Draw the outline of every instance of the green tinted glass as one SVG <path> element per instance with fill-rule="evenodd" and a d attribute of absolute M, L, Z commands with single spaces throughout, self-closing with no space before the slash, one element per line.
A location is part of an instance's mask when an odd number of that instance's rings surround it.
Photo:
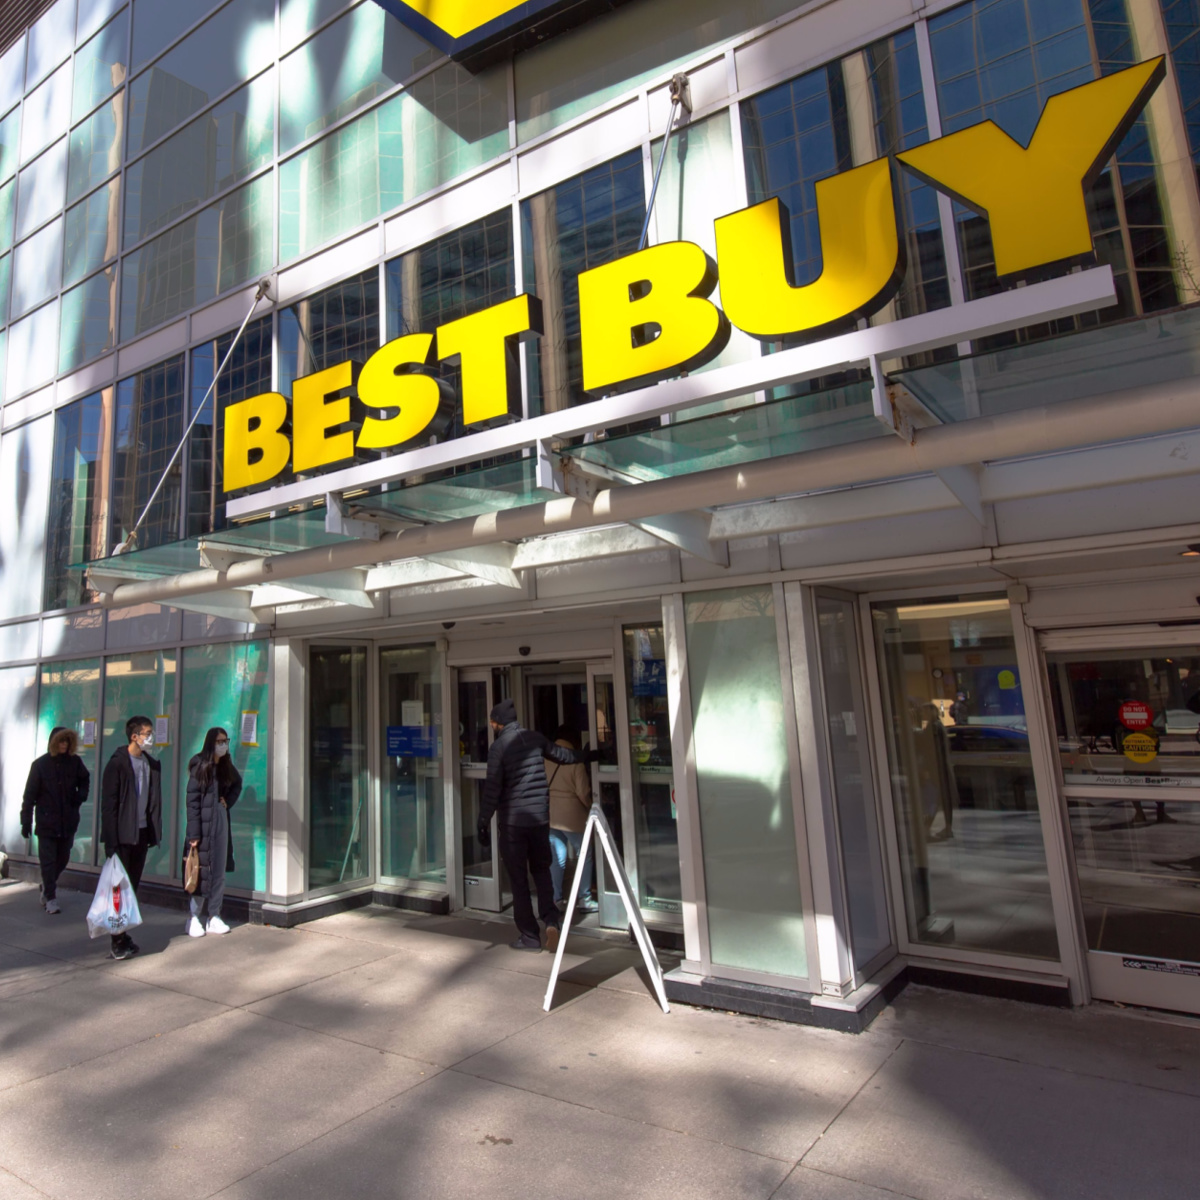
<path fill-rule="evenodd" d="M 124 82 L 127 75 L 126 58 L 128 35 L 128 9 L 125 10 L 76 51 L 75 61 L 72 120 L 78 120 Z"/>

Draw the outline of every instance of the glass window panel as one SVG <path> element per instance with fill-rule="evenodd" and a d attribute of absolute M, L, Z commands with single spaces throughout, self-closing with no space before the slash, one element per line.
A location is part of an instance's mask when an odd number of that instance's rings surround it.
<path fill-rule="evenodd" d="M 766 586 L 701 594 L 686 601 L 687 644 L 710 947 L 713 961 L 727 966 L 797 977 L 807 976 L 804 925 L 788 759 L 773 591 Z"/>
<path fill-rule="evenodd" d="M 273 156 L 274 74 L 271 70 L 176 133 L 126 170 L 127 202 L 125 220 L 125 245 L 130 245 L 160 229 L 270 162 Z"/>
<path fill-rule="evenodd" d="M 11 278 L 12 255 L 6 253 L 0 260 L 0 325 L 6 324 L 9 317 L 9 293 Z"/>
<path fill-rule="evenodd" d="M 19 240 L 64 208 L 66 189 L 67 144 L 65 138 L 24 169 L 19 176 L 16 235 Z"/>
<path fill-rule="evenodd" d="M 7 359 L 7 347 L 8 335 L 6 330 L 0 330 L 0 400 L 5 399 L 4 381 L 5 383 L 5 371 Z"/>
<path fill-rule="evenodd" d="M 232 0 L 131 84 L 129 153 L 132 157 L 240 81 L 258 73 L 274 59 L 274 0 Z"/>
<path fill-rule="evenodd" d="M 95 732 L 99 727 L 101 659 L 95 658 L 43 664 L 40 669 L 37 747 L 40 753 L 48 746 L 51 731 L 60 726 L 73 730 L 79 738 L 78 754 L 90 774 L 88 798 L 80 810 L 80 821 L 71 852 L 71 861 L 91 865 L 97 862 L 94 830 L 101 780 L 98 739 Z M 90 746 L 85 744 L 85 729 L 92 730 Z"/>
<path fill-rule="evenodd" d="M 451 62 L 283 164 L 281 176 L 281 261 L 288 261 L 492 159 L 508 148 L 505 72 L 499 68 L 473 75 Z"/>
<path fill-rule="evenodd" d="M 200 413 L 188 442 L 188 503 L 186 537 L 198 537 L 226 526 L 221 456 L 214 454 L 214 415 L 217 423 L 216 445 L 221 445 L 222 422 L 225 406 L 271 390 L 272 372 L 272 320 L 267 316 L 248 325 L 218 383 L 215 396 L 209 398 Z M 213 341 L 194 348 L 192 354 L 191 413 L 203 402 L 214 375 L 216 364 L 224 361 L 234 335 L 228 333 Z"/>
<path fill-rule="evenodd" d="M 133 46 L 132 63 L 134 70 L 149 60 L 192 25 L 208 10 L 213 8 L 221 0 L 202 0 L 198 3 L 181 3 L 177 0 L 133 0 Z"/>
<path fill-rule="evenodd" d="M 380 313 L 378 271 L 371 270 L 288 307 L 280 313 L 279 347 L 280 351 L 279 386 L 284 393 L 289 393 L 296 378 L 319 371 L 351 358 L 363 361 L 379 347 Z"/>
<path fill-rule="evenodd" d="M 100 107 L 85 121 L 72 131 L 69 140 L 69 154 L 67 200 L 72 201 L 88 191 L 120 168 L 125 95 L 122 91 Z"/>
<path fill-rule="evenodd" d="M 872 619 L 882 687 L 888 759 L 910 939 L 914 942 L 1057 960 L 1057 943 L 1020 676 L 1007 600 L 969 597 L 872 605 Z"/>
<path fill-rule="evenodd" d="M 29 29 L 28 54 L 26 72 L 26 86 L 31 87 L 43 78 L 69 56 L 74 43 L 75 17 L 75 0 L 57 0 Z"/>
<path fill-rule="evenodd" d="M 0 122 L 0 179 L 6 179 L 16 172 L 18 162 L 18 147 L 21 115 L 19 110 L 14 110 Z"/>
<path fill-rule="evenodd" d="M 14 219 L 16 206 L 17 180 L 13 179 L 0 187 L 0 251 L 4 251 L 11 247 L 13 242 Z"/>
<path fill-rule="evenodd" d="M 172 649 L 115 656 L 104 660 L 104 708 L 101 745 L 101 772 L 115 751 L 127 753 L 126 721 L 134 716 L 144 716 L 153 721 L 162 715 L 168 718 L 171 740 L 168 745 L 152 744 L 146 748 L 161 766 L 162 815 L 162 838 L 159 846 L 149 849 L 145 870 L 146 875 L 168 878 L 178 870 L 180 837 L 175 817 L 177 800 L 176 747 L 177 728 L 175 700 L 176 651 Z"/>
<path fill-rule="evenodd" d="M 103 557 L 107 549 L 107 495 L 111 471 L 111 439 L 114 391 L 111 387 L 56 410 L 47 539 L 44 606 L 49 611 L 83 604 L 94 595 L 87 587 L 82 571 L 69 569 L 71 565 Z"/>
<path fill-rule="evenodd" d="M 76 45 L 84 42 L 119 10 L 125 7 L 126 0 L 79 0 L 76 33 Z M 122 20 L 128 21 L 128 9 L 125 10 Z"/>
<path fill-rule="evenodd" d="M 117 307 L 117 269 L 115 264 L 62 295 L 59 371 L 66 372 L 114 348 L 116 343 Z"/>
<path fill-rule="evenodd" d="M 75 59 L 72 120 L 78 120 L 90 111 L 114 90 L 124 84 L 127 74 L 126 62 L 128 41 L 128 9 L 106 26 L 77 51 Z"/>
<path fill-rule="evenodd" d="M 230 833 L 236 869 L 226 877 L 228 886 L 258 892 L 267 891 L 269 716 L 269 642 L 211 644 L 184 648 L 180 728 L 178 829 L 184 829 L 187 773 L 191 758 L 200 752 L 208 728 L 223 727 L 229 736 L 231 758 L 242 777 L 242 791 L 236 804 L 229 811 Z M 241 740 L 243 712 L 257 713 L 257 742 L 251 746 Z"/>
<path fill-rule="evenodd" d="M 578 274 L 637 250 L 645 214 L 645 193 L 641 150 L 634 149 L 522 202 L 521 211 L 525 272 L 524 288 L 542 298 L 545 335 L 528 344 L 530 415 L 566 409 L 593 399 L 583 392 L 578 289 Z"/>
<path fill-rule="evenodd" d="M 64 283 L 69 286 L 116 256 L 118 248 L 120 179 L 115 178 L 67 211 L 64 262 Z"/>
<path fill-rule="evenodd" d="M 380 650 L 380 710 L 385 726 L 381 773 L 381 840 L 383 876 L 446 883 L 445 800 L 441 762 L 441 656 L 431 645 Z M 394 727 L 403 731 L 395 748 L 388 745 Z M 392 756 L 392 747 L 400 751 Z"/>
<path fill-rule="evenodd" d="M 122 260 L 121 335 L 125 340 L 266 272 L 273 262 L 273 182 L 270 172 L 230 194 L 197 215 L 177 225 Z"/>
<path fill-rule="evenodd" d="M 182 437 L 185 383 L 182 354 L 125 380 L 118 384 L 110 540 L 114 545 L 125 540 L 145 508 Z M 138 535 L 137 547 L 143 549 L 178 539 L 182 462 L 177 459 Z"/>
<path fill-rule="evenodd" d="M 627 689 L 639 899 L 641 907 L 672 915 L 682 914 L 676 812 L 673 794 L 673 762 L 668 704 L 665 650 L 661 624 L 623 628 L 623 641 Z"/>
<path fill-rule="evenodd" d="M 366 877 L 371 873 L 367 833 L 370 781 L 366 748 L 367 726 L 367 653 L 364 647 L 312 647 L 309 664 L 309 888 L 318 888 L 337 885 Z"/>
<path fill-rule="evenodd" d="M 734 5 L 725 0 L 643 0 L 605 15 L 514 57 L 519 142 L 527 141 L 674 67 L 708 48 L 794 9 L 796 0 L 744 0 Z"/>
<path fill-rule="evenodd" d="M 59 218 L 19 245 L 15 251 L 15 283 L 12 299 L 13 316 L 21 316 L 58 291 L 61 279 L 63 236 L 63 220 Z"/>
<path fill-rule="evenodd" d="M 40 613 L 42 607 L 44 548 L 42 536 L 49 498 L 51 457 L 53 450 L 53 417 L 48 415 L 6 431 L 0 439 L 0 508 L 9 518 L 0 525 L 0 561 L 3 565 L 3 585 L 0 589 L 0 618 L 6 619 Z M 10 342 L 16 344 L 15 329 L 10 330 Z"/>
<path fill-rule="evenodd" d="M 0 57 L 0 111 L 6 111 L 20 100 L 24 90 L 26 38 L 22 34 Z"/>
<path fill-rule="evenodd" d="M 346 7 L 355 0 L 280 0 L 280 50 L 285 53 L 300 42 L 305 35 Z"/>
<path fill-rule="evenodd" d="M 54 301 L 9 326 L 6 398 L 11 399 L 53 380 L 57 364 L 58 302 Z"/>
<path fill-rule="evenodd" d="M 284 152 L 364 105 L 442 56 L 430 45 L 375 3 L 366 3 L 346 14 L 281 62 L 280 112 L 280 146 Z"/>
<path fill-rule="evenodd" d="M 71 63 L 66 63 L 26 97 L 22 110 L 21 161 L 27 162 L 58 137 L 66 132 L 69 124 L 71 101 Z"/>

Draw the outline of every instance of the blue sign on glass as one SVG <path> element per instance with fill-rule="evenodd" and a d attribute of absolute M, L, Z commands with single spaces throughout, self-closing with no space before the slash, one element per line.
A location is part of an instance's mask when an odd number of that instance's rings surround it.
<path fill-rule="evenodd" d="M 387 757 L 436 758 L 436 731 L 434 727 L 414 726 L 387 726 L 386 731 Z"/>
<path fill-rule="evenodd" d="M 637 659 L 632 662 L 631 694 L 636 697 L 648 697 L 667 696 L 666 664 L 664 659 Z"/>

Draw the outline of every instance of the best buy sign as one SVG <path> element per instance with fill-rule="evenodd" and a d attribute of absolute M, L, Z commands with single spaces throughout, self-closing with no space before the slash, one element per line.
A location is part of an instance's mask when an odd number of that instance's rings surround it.
<path fill-rule="evenodd" d="M 891 298 L 905 271 L 904 242 L 897 224 L 894 175 L 906 169 L 988 218 L 999 276 L 1011 276 L 1058 261 L 1083 259 L 1093 251 L 1084 194 L 1165 74 L 1161 56 L 1049 99 L 1028 146 L 1021 146 L 990 120 L 820 181 L 815 186 L 824 270 L 814 282 L 799 287 L 793 282 L 788 213 L 776 198 L 717 219 L 715 264 L 700 246 L 687 241 L 664 242 L 585 272 L 578 277 L 584 390 L 598 396 L 668 378 L 708 362 L 725 347 L 732 325 L 765 342 L 822 332 L 878 310 Z M 295 381 L 292 399 L 270 392 L 225 408 L 224 483 L 227 492 L 271 481 L 289 466 L 300 475 L 354 458 L 357 451 L 386 451 L 442 429 L 452 403 L 461 402 L 463 425 L 481 427 L 521 416 L 515 343 L 543 333 L 539 298 L 524 294 L 428 331 L 390 341 L 361 365 L 350 360 Z M 437 362 L 461 365 L 461 398 L 448 397 L 432 372 Z M 719 279 L 721 306 L 710 299 Z"/>
<path fill-rule="evenodd" d="M 388 12 L 447 54 L 476 66 L 580 22 L 625 0 L 375 0 Z"/>

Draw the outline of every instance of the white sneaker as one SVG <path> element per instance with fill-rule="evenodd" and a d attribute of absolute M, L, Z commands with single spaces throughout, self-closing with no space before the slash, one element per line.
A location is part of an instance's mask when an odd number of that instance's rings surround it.
<path fill-rule="evenodd" d="M 45 910 L 48 915 L 55 915 L 60 913 L 61 909 L 58 902 L 54 897 L 45 902 Z"/>
<path fill-rule="evenodd" d="M 230 932 L 230 927 L 219 917 L 212 917 L 208 922 L 206 929 L 207 933 L 215 935 L 222 935 Z"/>
<path fill-rule="evenodd" d="M 187 926 L 187 932 L 190 937 L 197 938 L 205 936 L 206 931 L 204 926 L 198 918 L 193 916 L 189 920 Z"/>

